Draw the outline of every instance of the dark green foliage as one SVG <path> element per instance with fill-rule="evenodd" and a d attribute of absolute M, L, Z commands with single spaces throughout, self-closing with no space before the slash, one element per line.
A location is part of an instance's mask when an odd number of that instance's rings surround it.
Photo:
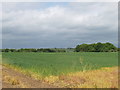
<path fill-rule="evenodd" d="M 9 49 L 5 48 L 7 49 L 2 49 L 2 52 L 9 52 L 11 50 Z"/>
<path fill-rule="evenodd" d="M 77 45 L 75 49 L 76 52 L 116 52 L 117 50 L 117 49 L 113 44 L 106 42 L 108 43 L 101 43 L 99 42 L 95 44 L 85 44 Z"/>
<path fill-rule="evenodd" d="M 118 48 L 119 53 L 120 52 L 120 48 Z"/>
<path fill-rule="evenodd" d="M 30 48 L 22 48 L 20 49 L 1 49 L 2 52 L 66 52 L 66 49 L 60 48 L 62 49 L 58 48 L 60 49 L 56 48 L 42 48 L 38 49 Z"/>
<path fill-rule="evenodd" d="M 1 49 L 0 51 L 5 52 L 113 52 L 120 51 L 120 49 L 115 47 L 113 44 L 106 42 L 108 43 L 103 43 L 97 42 L 99 43 L 89 44 L 85 44 L 77 45 L 76 48 L 37 48 L 39 49 L 32 48 L 28 48 L 14 49 L 6 49 L 8 48 L 4 49 Z"/>

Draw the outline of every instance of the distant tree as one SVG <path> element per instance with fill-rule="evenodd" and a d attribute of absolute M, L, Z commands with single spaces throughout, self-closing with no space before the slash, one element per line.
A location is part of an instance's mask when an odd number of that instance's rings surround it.
<path fill-rule="evenodd" d="M 103 43 L 97 42 L 99 43 L 88 44 L 84 44 L 78 45 L 74 48 L 37 48 L 39 49 L 31 48 L 27 48 L 15 49 L 11 49 L 5 48 L 7 49 L 1 49 L 2 52 L 75 52 L 73 51 L 78 52 L 115 52 L 120 51 L 120 48 L 115 47 L 112 43 L 106 42 L 108 43 Z"/>
<path fill-rule="evenodd" d="M 99 42 L 96 44 L 95 45 L 95 51 L 97 52 L 101 52 L 102 47 L 103 49 L 103 44 Z"/>
<path fill-rule="evenodd" d="M 102 49 L 103 52 L 113 52 L 117 51 L 117 49 L 113 44 L 109 43 L 105 43 Z"/>
<path fill-rule="evenodd" d="M 16 52 L 21 52 L 21 50 L 19 49 L 17 49 Z"/>
<path fill-rule="evenodd" d="M 80 44 L 82 45 L 77 45 L 76 47 L 76 51 L 79 52 L 83 52 L 88 50 L 87 46 L 89 45 L 86 44 Z"/>
<path fill-rule="evenodd" d="M 9 52 L 9 48 L 8 50 L 6 47 L 5 52 Z"/>
<path fill-rule="evenodd" d="M 103 43 L 97 42 L 99 43 L 89 44 L 85 44 L 77 45 L 75 49 L 76 52 L 116 52 L 117 50 L 117 48 L 112 44 L 108 42 L 107 43 Z"/>
<path fill-rule="evenodd" d="M 80 45 L 77 45 L 75 49 L 76 52 L 80 52 Z"/>
<path fill-rule="evenodd" d="M 120 52 L 120 48 L 118 48 L 119 53 Z"/>
<path fill-rule="evenodd" d="M 87 51 L 90 52 L 95 52 L 96 51 L 95 46 L 94 44 L 91 44 L 87 46 Z"/>
<path fill-rule="evenodd" d="M 9 49 L 10 52 L 16 52 L 16 49 Z"/>
<path fill-rule="evenodd" d="M 31 52 L 37 52 L 37 49 L 31 49 Z"/>

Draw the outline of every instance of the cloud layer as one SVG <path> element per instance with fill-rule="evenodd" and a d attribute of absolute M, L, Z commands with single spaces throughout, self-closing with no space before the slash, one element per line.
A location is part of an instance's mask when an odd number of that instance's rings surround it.
<path fill-rule="evenodd" d="M 117 45 L 117 30 L 118 32 L 117 25 L 117 3 L 4 3 L 3 6 L 3 48 L 42 48 L 51 47 L 49 48 L 59 47 L 63 48 L 64 47 L 74 47 L 78 44 L 85 43 L 106 42 L 111 42 L 116 45 Z"/>

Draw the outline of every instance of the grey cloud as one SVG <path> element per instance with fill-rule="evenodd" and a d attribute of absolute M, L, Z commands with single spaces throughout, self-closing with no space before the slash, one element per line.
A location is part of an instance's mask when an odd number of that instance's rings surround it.
<path fill-rule="evenodd" d="M 22 8 L 18 6 L 19 9 L 15 10 L 9 9 L 9 13 L 8 11 L 4 11 L 3 24 L 3 48 L 20 48 L 29 47 L 33 48 L 50 47 L 74 47 L 78 44 L 84 43 L 105 42 L 109 41 L 110 42 L 114 43 L 116 46 L 117 38 L 117 8 L 115 3 L 104 3 L 103 5 L 98 3 L 88 3 L 85 5 L 82 3 L 77 3 L 77 6 L 70 6 L 70 3 L 68 6 L 62 7 L 58 5 L 56 6 L 47 7 L 43 9 L 38 9 L 38 7 L 34 9 L 28 9 L 27 11 L 27 5 L 25 10 Z M 30 5 L 30 3 L 28 7 L 30 6 L 34 8 L 34 5 Z"/>

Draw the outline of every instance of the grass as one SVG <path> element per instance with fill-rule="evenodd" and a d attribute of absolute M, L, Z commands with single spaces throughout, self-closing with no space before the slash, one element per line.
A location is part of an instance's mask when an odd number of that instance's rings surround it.
<path fill-rule="evenodd" d="M 117 66 L 118 64 L 118 53 L 116 52 L 110 53 L 112 52 L 107 53 L 103 52 L 102 53 L 86 52 L 77 53 L 73 52 L 67 53 L 42 53 L 24 52 L 14 52 L 14 53 L 9 52 L 7 53 L 3 53 L 2 56 L 3 64 L 11 65 L 17 68 L 23 69 L 25 71 L 29 73 L 30 72 L 31 72 L 37 75 L 46 76 L 52 76 L 50 75 L 58 76 L 56 75 L 66 74 L 71 72 L 84 71 L 89 70 L 98 69 L 102 67 L 108 67 Z"/>
<path fill-rule="evenodd" d="M 105 67 L 98 70 L 94 70 L 90 71 L 82 72 L 71 73 L 62 77 L 62 81 L 60 78 L 59 82 L 61 81 L 64 83 L 61 83 L 61 87 L 63 85 L 64 88 L 64 85 L 67 85 L 67 87 L 76 88 L 118 88 L 118 67 L 109 67 L 105 68 Z"/>

